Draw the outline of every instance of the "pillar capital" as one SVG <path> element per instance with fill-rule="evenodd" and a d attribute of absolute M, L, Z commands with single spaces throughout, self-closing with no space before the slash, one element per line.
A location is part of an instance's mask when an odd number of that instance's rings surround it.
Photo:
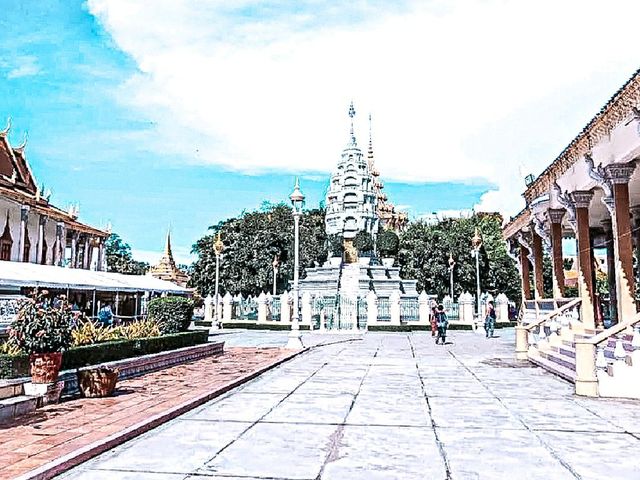
<path fill-rule="evenodd" d="M 40 215 L 39 220 L 39 225 L 44 226 L 46 225 L 48 218 L 48 216 L 46 215 Z"/>
<path fill-rule="evenodd" d="M 563 218 L 566 212 L 565 209 L 548 209 L 547 213 L 549 220 L 552 224 L 558 224 L 562 223 Z"/>
<path fill-rule="evenodd" d="M 613 184 L 624 184 L 628 183 L 630 178 L 634 172 L 636 167 L 635 163 L 619 164 L 614 163 L 609 165 L 605 167 L 607 174 L 608 180 Z"/>
<path fill-rule="evenodd" d="M 575 208 L 588 208 L 592 199 L 594 195 L 592 191 L 575 191 L 570 194 L 573 203 L 574 201 Z"/>

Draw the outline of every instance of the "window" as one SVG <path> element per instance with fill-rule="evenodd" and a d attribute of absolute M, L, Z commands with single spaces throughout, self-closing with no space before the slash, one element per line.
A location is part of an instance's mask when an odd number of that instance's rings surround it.
<path fill-rule="evenodd" d="M 11 252 L 13 241 L 10 233 L 9 224 L 9 216 L 7 212 L 7 217 L 3 234 L 0 238 L 0 260 L 9 261 L 11 260 Z"/>

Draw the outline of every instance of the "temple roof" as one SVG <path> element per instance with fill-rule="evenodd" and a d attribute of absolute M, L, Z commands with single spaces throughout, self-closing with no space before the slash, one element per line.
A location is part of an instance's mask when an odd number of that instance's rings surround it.
<path fill-rule="evenodd" d="M 173 282 L 181 286 L 185 286 L 189 280 L 190 277 L 176 266 L 171 247 L 170 230 L 167 234 L 164 252 L 158 264 L 150 268 L 149 274 L 156 278 Z"/>

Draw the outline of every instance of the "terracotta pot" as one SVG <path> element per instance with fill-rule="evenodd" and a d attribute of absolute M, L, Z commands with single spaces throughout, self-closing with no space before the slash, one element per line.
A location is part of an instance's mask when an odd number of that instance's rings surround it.
<path fill-rule="evenodd" d="M 119 374 L 119 370 L 114 368 L 108 368 L 104 367 L 88 370 L 80 370 L 77 372 L 78 384 L 82 396 L 90 398 L 103 397 L 111 396 L 115 389 Z"/>
<path fill-rule="evenodd" d="M 53 352 L 51 353 L 35 353 L 30 355 L 30 362 L 32 383 L 43 384 L 56 382 L 61 367 L 62 359 L 62 352 Z"/>

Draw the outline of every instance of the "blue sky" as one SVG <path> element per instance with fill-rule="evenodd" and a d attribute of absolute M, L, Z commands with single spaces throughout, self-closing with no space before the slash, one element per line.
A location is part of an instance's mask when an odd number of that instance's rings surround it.
<path fill-rule="evenodd" d="M 611 9 L 603 12 L 598 2 L 579 2 L 583 18 L 574 18 L 576 8 L 544 0 L 534 8 L 513 2 L 468 0 L 420 2 L 238 1 L 234 3 L 198 0 L 145 2 L 138 0 L 0 0 L 0 119 L 12 116 L 11 142 L 17 145 L 28 130 L 27 156 L 38 180 L 53 191 L 52 202 L 62 207 L 79 201 L 81 219 L 98 227 L 110 222 L 141 259 L 153 262 L 162 250 L 166 230 L 171 224 L 175 255 L 184 262 L 193 243 L 210 225 L 267 201 L 285 201 L 298 174 L 311 207 L 323 198 L 327 177 L 348 137 L 347 102 L 355 101 L 357 137 L 364 148 L 368 137 L 367 113 L 372 113 L 377 161 L 391 201 L 407 208 L 413 218 L 436 211 L 476 208 L 513 214 L 521 207 L 522 173 L 541 171 L 636 68 L 633 17 Z M 586 35 L 615 25 L 615 35 Z M 541 38 L 535 20 L 545 21 L 548 32 Z M 633 2 L 622 1 L 619 9 L 637 8 Z"/>

